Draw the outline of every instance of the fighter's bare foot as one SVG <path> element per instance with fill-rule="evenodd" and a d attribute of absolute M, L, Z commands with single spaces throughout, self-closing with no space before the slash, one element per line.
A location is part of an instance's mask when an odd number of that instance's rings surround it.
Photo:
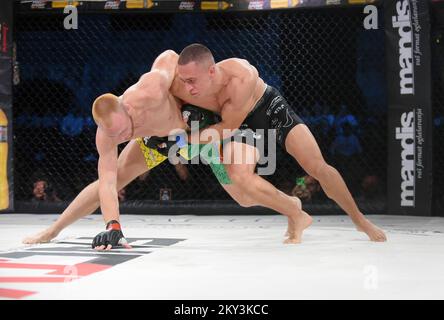
<path fill-rule="evenodd" d="M 48 229 L 38 233 L 35 235 L 28 237 L 26 237 L 23 241 L 24 244 L 30 244 L 47 243 L 49 242 L 57 236 L 57 233 L 54 232 Z"/>
<path fill-rule="evenodd" d="M 368 220 L 364 219 L 363 221 L 356 225 L 357 230 L 363 232 L 367 234 L 371 241 L 379 242 L 383 242 L 387 241 L 386 235 L 385 234 L 383 230 L 379 228 Z"/>
<path fill-rule="evenodd" d="M 294 244 L 301 243 L 302 241 L 302 235 L 304 230 L 309 227 L 312 223 L 312 219 L 306 212 L 302 211 L 299 215 L 298 217 L 294 218 L 295 217 L 289 218 L 289 223 L 288 238 L 283 242 L 286 244 Z"/>
<path fill-rule="evenodd" d="M 302 235 L 303 231 L 311 225 L 313 220 L 305 211 L 301 210 L 301 213 L 297 214 L 296 216 L 288 217 L 288 227 L 286 235 L 288 238 L 283 242 L 286 244 L 292 244 L 301 243 L 302 239 Z M 297 201 L 297 204 L 300 210 L 302 207 L 300 199 L 295 197 L 295 201 Z"/>
<path fill-rule="evenodd" d="M 297 197 L 292 197 L 296 203 L 299 209 L 302 211 L 302 204 L 301 200 Z M 285 234 L 286 237 L 290 236 L 289 235 L 290 225 L 291 223 L 290 218 L 288 218 L 289 222 L 288 220 L 288 225 L 287 230 Z"/>

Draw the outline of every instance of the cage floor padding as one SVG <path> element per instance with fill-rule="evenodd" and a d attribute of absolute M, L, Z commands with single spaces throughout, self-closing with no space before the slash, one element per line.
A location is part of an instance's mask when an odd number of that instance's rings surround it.
<path fill-rule="evenodd" d="M 22 239 L 43 230 L 56 219 L 57 215 L 9 215 L 0 215 L 0 299 L 145 299 L 174 300 L 197 299 L 211 300 L 232 299 L 444 299 L 444 218 L 380 216 L 368 217 L 387 232 L 388 241 L 384 243 L 370 242 L 365 234 L 357 231 L 347 216 L 315 216 L 313 225 L 304 232 L 303 243 L 295 245 L 283 244 L 286 222 L 285 216 L 139 216 L 125 215 L 121 218 L 124 234 L 134 249 L 118 249 L 100 253 L 91 249 L 91 238 L 104 229 L 101 216 L 95 215 L 83 219 L 65 229 L 50 244 L 22 245 Z"/>

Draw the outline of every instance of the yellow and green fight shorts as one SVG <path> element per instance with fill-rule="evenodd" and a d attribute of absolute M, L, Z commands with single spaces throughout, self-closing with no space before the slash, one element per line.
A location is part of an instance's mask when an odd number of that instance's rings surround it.
<path fill-rule="evenodd" d="M 188 161 L 200 155 L 210 166 L 219 183 L 224 184 L 233 184 L 221 160 L 219 148 L 215 145 L 193 145 L 189 144 L 179 150 L 179 155 L 183 158 Z M 144 156 L 148 169 L 150 170 L 165 161 L 168 157 L 163 155 L 156 150 L 146 146 L 143 138 L 137 138 L 136 140 Z"/>

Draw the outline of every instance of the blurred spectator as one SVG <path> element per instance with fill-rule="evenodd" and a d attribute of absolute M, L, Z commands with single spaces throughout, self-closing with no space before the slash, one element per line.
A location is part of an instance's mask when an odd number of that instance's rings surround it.
<path fill-rule="evenodd" d="M 164 188 L 160 189 L 160 200 L 163 201 L 167 201 L 172 200 L 172 190 L 168 188 Z"/>
<path fill-rule="evenodd" d="M 46 200 L 46 196 L 47 196 L 45 192 L 47 184 L 46 181 L 40 180 L 33 183 L 33 196 L 32 200 L 35 201 L 42 201 Z"/>
<path fill-rule="evenodd" d="M 330 127 L 334 126 L 335 118 L 332 113 L 331 115 L 330 106 L 322 104 L 317 100 L 314 105 L 309 110 L 303 109 L 303 118 L 310 126 L 315 127 L 322 124 L 323 126 Z"/>
<path fill-rule="evenodd" d="M 342 175 L 350 190 L 359 190 L 359 178 L 360 168 L 362 168 L 362 160 L 359 156 L 362 152 L 362 148 L 359 140 L 353 132 L 352 126 L 348 123 L 344 123 L 342 126 L 342 132 L 337 135 L 330 148 L 330 152 L 333 157 L 333 163 L 336 168 Z"/>
<path fill-rule="evenodd" d="M 355 116 L 349 112 L 348 108 L 345 104 L 341 104 L 341 106 L 339 112 L 334 121 L 334 126 L 336 130 L 337 135 L 338 135 L 342 134 L 343 126 L 345 123 L 349 124 L 356 134 L 357 133 L 358 133 L 359 128 L 358 127 L 359 123 Z"/>
<path fill-rule="evenodd" d="M 79 136 L 82 132 L 84 124 L 84 120 L 83 117 L 78 114 L 74 114 L 73 112 L 69 112 L 65 117 L 63 117 L 60 128 L 62 133 L 68 136 L 73 137 Z"/>
<path fill-rule="evenodd" d="M 327 149 L 328 151 L 328 146 L 331 144 L 333 135 L 331 133 L 332 130 L 334 130 L 334 124 L 335 118 L 331 111 L 329 106 L 318 101 L 314 101 L 316 102 L 308 108 L 302 108 L 299 112 L 301 117 L 310 129 L 315 138 L 318 142 L 321 149 L 324 153 Z"/>
<path fill-rule="evenodd" d="M 334 156 L 339 156 L 350 157 L 362 153 L 362 148 L 358 138 L 353 132 L 352 126 L 347 122 L 343 123 L 341 132 L 337 135 L 330 148 L 330 153 Z"/>
<path fill-rule="evenodd" d="M 291 193 L 292 195 L 297 197 L 302 201 L 311 201 L 311 194 L 309 190 L 303 185 L 301 185 L 297 184 L 293 189 Z"/>
<path fill-rule="evenodd" d="M 37 180 L 33 185 L 33 196 L 31 201 L 34 202 L 38 202 L 45 201 L 52 202 L 61 201 L 58 197 L 55 190 L 49 185 L 47 181 L 43 180 Z"/>
<path fill-rule="evenodd" d="M 321 187 L 318 181 L 312 177 L 308 175 L 297 179 L 297 182 L 291 193 L 293 195 L 299 197 L 303 201 L 313 202 L 315 200 L 319 199 L 322 193 Z"/>
<path fill-rule="evenodd" d="M 62 134 L 59 141 L 62 141 L 68 146 L 59 153 L 63 156 L 58 161 L 64 163 L 69 166 L 78 166 L 95 167 L 98 159 L 94 138 L 97 127 L 93 121 L 89 110 L 87 111 L 79 106 L 72 106 L 67 114 L 61 119 L 60 126 L 60 131 Z"/>
<path fill-rule="evenodd" d="M 321 187 L 318 181 L 314 178 L 308 175 L 307 174 L 304 178 L 305 184 L 307 188 L 310 192 L 312 196 L 313 197 L 315 197 L 320 191 L 321 193 Z"/>

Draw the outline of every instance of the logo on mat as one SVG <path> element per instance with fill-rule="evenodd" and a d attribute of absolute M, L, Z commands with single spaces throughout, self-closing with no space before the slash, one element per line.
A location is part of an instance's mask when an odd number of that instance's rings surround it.
<path fill-rule="evenodd" d="M 162 248 L 171 246 L 187 239 L 159 238 L 125 238 L 133 249 L 114 249 L 110 251 L 97 252 L 91 248 L 92 237 L 82 237 L 69 241 L 63 241 L 35 246 L 8 252 L 0 252 L 0 298 L 21 299 L 43 292 L 47 289 L 52 289 L 58 283 L 65 283 L 81 279 L 86 276 L 107 270 L 113 267 L 151 253 Z M 24 284 L 36 284 L 40 284 L 39 291 L 31 290 L 24 290 Z"/>

